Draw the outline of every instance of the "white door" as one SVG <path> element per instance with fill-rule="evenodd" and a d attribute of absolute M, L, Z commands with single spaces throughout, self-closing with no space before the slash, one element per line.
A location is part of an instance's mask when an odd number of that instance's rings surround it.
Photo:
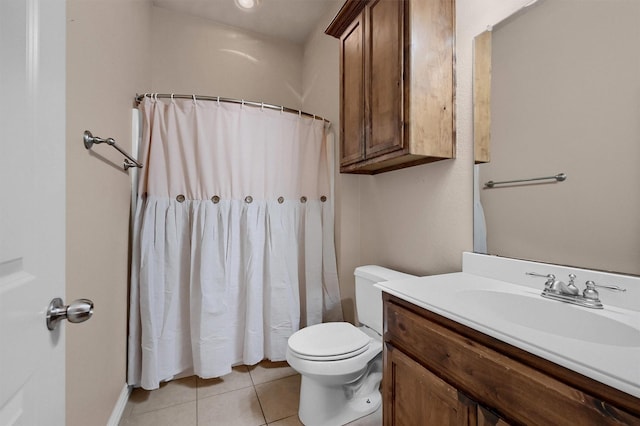
<path fill-rule="evenodd" d="M 0 425 L 65 425 L 64 324 L 50 332 L 45 325 L 45 312 L 52 298 L 64 296 L 65 280 L 65 0 L 0 0 Z"/>

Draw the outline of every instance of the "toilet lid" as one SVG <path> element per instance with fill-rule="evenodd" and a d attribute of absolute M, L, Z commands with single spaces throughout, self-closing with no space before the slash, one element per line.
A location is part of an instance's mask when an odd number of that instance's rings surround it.
<path fill-rule="evenodd" d="M 350 323 L 342 322 L 331 322 L 309 326 L 293 334 L 289 339 L 288 343 L 290 350 L 300 357 L 312 360 L 326 361 L 343 359 L 355 356 L 363 352 L 368 348 L 371 338 Z"/>

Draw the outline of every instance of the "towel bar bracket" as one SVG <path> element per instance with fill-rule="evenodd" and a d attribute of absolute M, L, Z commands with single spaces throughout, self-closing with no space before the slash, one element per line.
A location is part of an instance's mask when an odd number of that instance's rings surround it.
<path fill-rule="evenodd" d="M 113 138 L 106 138 L 106 139 L 94 136 L 93 136 L 91 132 L 86 129 L 83 134 L 83 140 L 85 148 L 88 150 L 92 148 L 94 144 L 106 143 L 114 148 L 126 157 L 124 160 L 123 165 L 124 170 L 128 170 L 129 168 L 134 167 L 142 168 L 144 166 L 136 160 L 130 155 L 119 147 L 116 142 Z"/>

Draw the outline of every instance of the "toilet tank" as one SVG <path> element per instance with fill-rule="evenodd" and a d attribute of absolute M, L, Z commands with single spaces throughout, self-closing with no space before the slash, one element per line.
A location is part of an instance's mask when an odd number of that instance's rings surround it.
<path fill-rule="evenodd" d="M 383 310 L 382 309 L 382 291 L 373 285 L 379 282 L 411 278 L 416 276 L 374 265 L 359 266 L 355 270 L 356 310 L 359 323 L 375 330 L 378 334 L 382 335 Z"/>

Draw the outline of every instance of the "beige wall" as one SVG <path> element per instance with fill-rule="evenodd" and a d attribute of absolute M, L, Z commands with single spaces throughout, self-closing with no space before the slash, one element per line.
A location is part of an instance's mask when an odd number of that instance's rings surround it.
<path fill-rule="evenodd" d="M 456 159 L 443 161 L 362 178 L 357 196 L 360 201 L 360 262 L 379 264 L 419 275 L 443 273 L 461 270 L 461 252 L 472 249 L 472 218 L 473 151 L 472 78 L 473 38 L 487 27 L 509 15 L 529 0 L 506 2 L 498 0 L 456 0 Z"/>
<path fill-rule="evenodd" d="M 302 47 L 292 43 L 258 35 L 217 24 L 209 20 L 175 12 L 157 7 L 153 7 L 151 34 L 152 91 L 162 93 L 197 94 L 245 99 L 296 108 L 300 108 L 302 101 Z"/>
<path fill-rule="evenodd" d="M 489 252 L 505 256 L 630 273 L 640 274 L 640 194 L 632 183 L 640 182 L 640 169 L 637 164 L 640 154 L 640 127 L 638 123 L 638 95 L 640 91 L 640 56 L 620 53 L 637 51 L 640 33 L 637 28 L 640 3 L 626 1 L 594 2 L 572 1 L 543 2 L 495 28 L 492 37 L 492 162 L 480 166 L 481 182 L 555 175 L 563 171 L 569 177 L 563 183 L 480 190 L 487 222 Z"/>
<path fill-rule="evenodd" d="M 339 180 L 338 239 L 341 288 L 353 289 L 353 266 L 373 263 L 420 275 L 443 273 L 461 270 L 461 251 L 472 250 L 472 218 L 473 151 L 472 78 L 473 38 L 487 28 L 517 10 L 530 0 L 506 2 L 499 0 L 456 0 L 456 118 L 457 158 L 372 176 L 342 176 Z"/>
<path fill-rule="evenodd" d="M 496 22 L 516 9 L 519 5 L 506 5 L 497 0 L 490 1 L 458 0 L 457 5 L 457 130 L 457 159 L 424 165 L 372 176 L 336 174 L 336 247 L 345 318 L 353 321 L 354 267 L 365 264 L 377 264 L 416 274 L 433 274 L 461 270 L 461 251 L 472 249 L 472 189 L 473 175 L 471 66 L 473 37 L 484 30 L 488 24 Z M 321 34 L 330 21 L 329 16 L 306 45 L 303 84 L 305 91 L 304 108 L 331 117 L 336 133 L 339 128 L 339 75 L 334 72 L 339 65 L 339 42 Z M 317 80 L 321 73 L 331 76 L 331 80 Z M 327 107 L 334 108 L 332 115 L 322 109 Z"/>
<path fill-rule="evenodd" d="M 360 237 L 359 226 L 354 226 L 359 220 L 358 196 L 352 196 L 358 189 L 360 176 L 340 174 L 338 166 L 338 140 L 340 124 L 339 85 L 340 45 L 337 39 L 323 33 L 343 3 L 341 0 L 336 0 L 334 6 L 320 22 L 306 43 L 304 51 L 302 86 L 304 90 L 303 109 L 323 116 L 332 122 L 331 130 L 334 134 L 335 174 L 335 241 L 343 311 L 346 320 L 354 321 L 354 303 L 355 293 L 353 271 L 360 263 L 359 258 Z"/>
<path fill-rule="evenodd" d="M 179 92 L 250 98 L 304 109 L 330 118 L 336 131 L 339 127 L 338 82 L 338 41 L 322 34 L 325 24 L 321 24 L 304 49 L 243 33 L 239 42 L 230 35 L 235 32 L 188 16 L 172 15 L 141 0 L 68 0 L 67 119 L 67 298 L 90 297 L 97 304 L 94 318 L 81 326 L 67 328 L 67 424 L 105 423 L 125 382 L 127 286 L 127 237 L 130 189 L 129 176 L 120 169 L 122 156 L 105 146 L 94 146 L 95 156 L 86 152 L 79 138 L 86 127 L 101 136 L 112 136 L 127 149 L 129 145 L 131 98 L 136 91 Z M 371 176 L 336 175 L 336 241 L 345 315 L 352 320 L 353 270 L 355 266 L 372 262 L 420 275 L 460 270 L 461 252 L 472 248 L 472 163 L 471 66 L 473 37 L 518 7 L 501 0 L 457 0 L 457 159 Z M 113 23 L 107 31 L 95 31 L 96 23 Z M 508 2 L 524 4 L 527 0 Z"/>
<path fill-rule="evenodd" d="M 66 221 L 67 235 L 66 273 L 67 277 L 66 302 L 82 297 L 92 299 L 95 304 L 94 316 L 87 322 L 80 325 L 66 324 L 67 425 L 106 425 L 125 383 L 127 326 L 128 234 L 130 203 L 130 177 L 121 167 L 123 156 L 106 145 L 94 145 L 93 155 L 82 145 L 82 133 L 87 128 L 98 136 L 114 138 L 125 150 L 130 150 L 132 99 L 136 92 L 148 90 L 149 63 L 150 3 L 139 0 L 67 0 L 67 207 Z"/>
<path fill-rule="evenodd" d="M 341 208 L 337 212 L 340 270 L 343 288 L 353 288 L 352 270 L 355 265 L 373 263 L 420 275 L 442 273 L 461 270 L 461 251 L 472 250 L 472 185 L 473 181 L 472 112 L 472 77 L 473 37 L 523 5 L 527 0 L 508 2 L 497 0 L 458 0 L 456 6 L 456 112 L 457 158 L 372 176 L 341 176 L 339 190 Z"/>

